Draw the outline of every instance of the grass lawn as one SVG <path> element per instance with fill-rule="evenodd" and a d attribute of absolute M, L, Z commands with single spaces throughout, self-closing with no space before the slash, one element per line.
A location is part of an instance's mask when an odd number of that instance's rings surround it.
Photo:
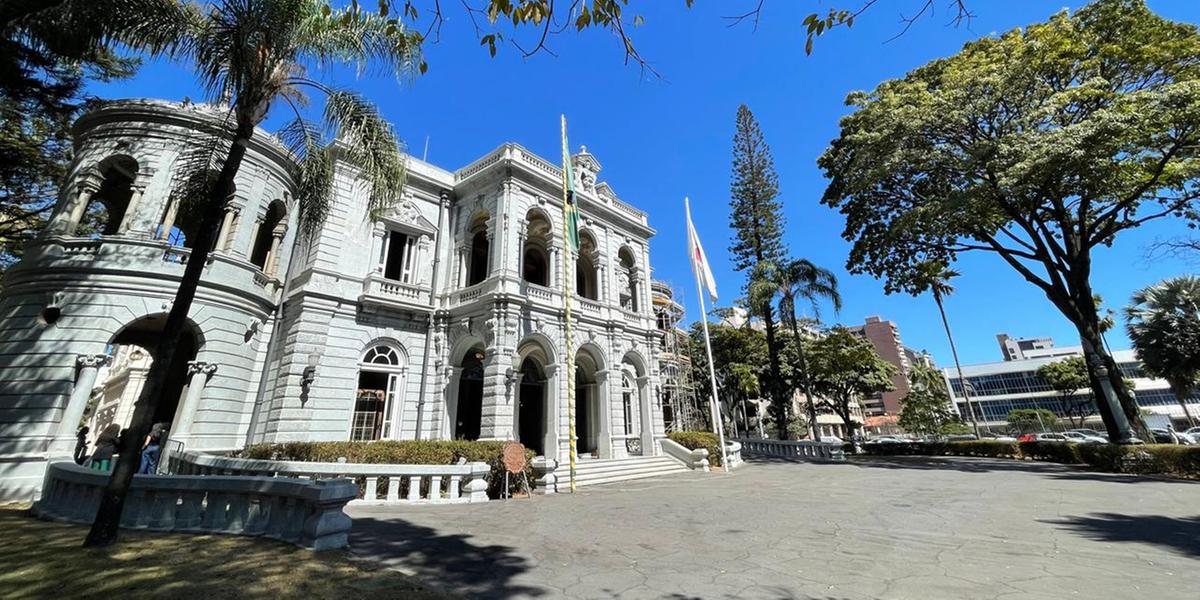
<path fill-rule="evenodd" d="M 403 574 L 351 559 L 345 552 L 332 551 L 317 553 L 284 543 L 246 537 L 122 531 L 120 541 L 109 549 L 100 550 L 80 548 L 88 527 L 37 520 L 18 508 L 0 508 L 0 598 L 170 598 L 211 600 L 265 598 L 399 598 L 420 600 L 450 597 L 427 588 Z"/>

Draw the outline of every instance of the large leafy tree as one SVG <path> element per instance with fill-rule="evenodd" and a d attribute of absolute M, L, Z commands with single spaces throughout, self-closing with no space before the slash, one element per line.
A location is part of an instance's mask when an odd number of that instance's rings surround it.
<path fill-rule="evenodd" d="M 293 193 L 300 207 L 302 229 L 309 233 L 322 222 L 333 189 L 334 151 L 328 136 L 336 131 L 339 151 L 359 168 L 369 187 L 369 201 L 372 211 L 397 201 L 404 182 L 403 156 L 397 137 L 372 105 L 352 93 L 336 90 L 307 76 L 308 69 L 337 63 L 384 69 L 403 75 L 417 63 L 419 38 L 374 13 L 351 9 L 334 11 L 322 0 L 225 0 L 191 9 L 173 30 L 180 40 L 177 56 L 191 65 L 200 81 L 213 97 L 230 104 L 227 125 L 214 132 L 187 167 L 191 171 L 178 192 L 200 218 L 195 240 L 138 401 L 117 463 L 86 543 L 100 547 L 114 542 L 124 499 L 137 464 L 142 439 L 147 435 L 211 248 L 219 226 L 224 205 L 233 194 L 236 177 L 255 130 L 273 108 L 292 111 L 306 100 L 306 91 L 316 91 L 326 100 L 320 122 L 310 122 L 298 114 L 281 133 L 299 158 Z"/>
<path fill-rule="evenodd" d="M 1038 368 L 1037 372 L 1038 376 L 1045 380 L 1060 396 L 1060 404 L 1062 408 L 1063 414 L 1067 416 L 1073 426 L 1082 425 L 1082 420 L 1090 412 L 1088 408 L 1093 404 L 1090 398 L 1080 401 L 1075 400 L 1075 395 L 1081 390 L 1089 387 L 1089 379 L 1085 360 L 1079 356 L 1075 356 L 1045 364 Z"/>
<path fill-rule="evenodd" d="M 921 436 L 954 433 L 965 428 L 959 422 L 951 406 L 948 391 L 941 373 L 935 369 L 922 365 L 914 365 L 909 375 L 910 389 L 901 402 L 898 425 L 909 433 Z"/>
<path fill-rule="evenodd" d="M 1166 379 L 1181 406 L 1190 426 L 1195 426 L 1196 422 L 1188 407 L 1188 402 L 1192 397 L 1200 380 L 1200 276 L 1183 276 L 1168 279 L 1138 291 L 1133 295 L 1131 305 L 1125 309 L 1129 337 L 1146 373 Z"/>
<path fill-rule="evenodd" d="M 1055 427 L 1058 417 L 1054 412 L 1043 408 L 1035 409 L 1014 409 L 1009 412 L 1007 420 L 1013 432 L 1021 434 L 1035 432 L 1045 432 Z"/>
<path fill-rule="evenodd" d="M 846 215 L 845 237 L 853 243 L 848 268 L 884 278 L 886 291 L 913 291 L 925 261 L 948 263 L 965 251 L 993 254 L 1042 292 L 1077 329 L 1088 363 L 1091 386 L 1111 439 L 1129 441 L 1131 424 L 1140 428 L 1136 403 L 1122 387 L 1119 369 L 1102 344 L 1100 320 L 1091 285 L 1094 249 L 1113 244 L 1121 234 L 1158 218 L 1179 217 L 1195 220 L 1200 170 L 1200 39 L 1195 26 L 1168 21 L 1150 12 L 1140 0 L 1100 0 L 1074 13 L 1061 12 L 1048 21 L 969 43 L 959 53 L 918 68 L 902 79 L 884 82 L 871 92 L 850 94 L 848 102 L 855 110 L 841 121 L 841 133 L 818 161 L 831 181 L 822 201 Z"/>
<path fill-rule="evenodd" d="M 814 318 L 819 318 L 821 301 L 828 301 L 837 313 L 841 308 L 841 299 L 835 274 L 805 259 L 790 259 L 777 266 L 774 262 L 768 261 L 758 264 L 751 276 L 747 299 L 753 305 L 768 305 L 757 312 L 762 313 L 770 310 L 770 304 L 777 299 L 779 315 L 791 330 L 796 358 L 795 373 L 799 388 L 806 398 L 806 420 L 810 428 L 809 437 L 816 440 L 816 405 L 809 372 L 805 347 L 808 342 L 807 327 L 805 333 L 801 331 L 800 318 L 797 313 L 799 304 L 807 305 L 812 311 Z"/>
<path fill-rule="evenodd" d="M 747 287 L 752 290 L 755 286 L 756 268 L 767 263 L 781 264 L 786 255 L 782 237 L 784 222 L 778 197 L 778 181 L 769 147 L 756 120 L 747 106 L 738 107 L 733 150 L 733 168 L 731 188 L 731 225 L 735 233 L 730 249 L 735 268 L 741 271 L 750 271 L 750 280 Z M 767 344 L 769 373 L 763 386 L 770 400 L 779 439 L 787 439 L 787 425 L 791 398 L 783 379 L 780 363 L 780 344 L 777 338 L 777 322 L 773 304 L 751 293 L 747 299 L 752 314 L 763 320 Z"/>
<path fill-rule="evenodd" d="M 813 389 L 818 398 L 819 406 L 832 412 L 842 419 L 847 434 L 852 435 L 858 426 L 853 420 L 855 409 L 864 398 L 893 389 L 892 377 L 896 374 L 896 368 L 878 355 L 870 341 L 855 334 L 845 327 L 836 326 L 811 344 L 810 351 L 811 358 L 810 365 Z"/>

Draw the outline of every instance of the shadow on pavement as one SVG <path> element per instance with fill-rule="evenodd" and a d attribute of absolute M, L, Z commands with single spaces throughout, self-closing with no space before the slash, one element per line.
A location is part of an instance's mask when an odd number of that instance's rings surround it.
<path fill-rule="evenodd" d="M 1179 518 L 1156 515 L 1127 515 L 1111 513 L 1093 513 L 1089 515 L 1042 521 L 1069 530 L 1096 541 L 1115 542 L 1139 542 L 1170 548 L 1182 554 L 1193 557 L 1200 556 L 1200 516 L 1187 518 Z"/>
<path fill-rule="evenodd" d="M 498 545 L 480 546 L 471 543 L 467 535 L 443 535 L 430 528 L 414 525 L 400 519 L 380 519 L 356 516 L 350 538 L 352 553 L 357 556 L 376 560 L 389 567 L 396 567 L 419 576 L 422 582 L 445 591 L 471 598 L 506 598 L 514 596 L 542 596 L 548 593 L 546 589 L 514 584 L 512 580 L 518 575 L 532 569 L 526 558 L 516 555 L 514 548 Z"/>

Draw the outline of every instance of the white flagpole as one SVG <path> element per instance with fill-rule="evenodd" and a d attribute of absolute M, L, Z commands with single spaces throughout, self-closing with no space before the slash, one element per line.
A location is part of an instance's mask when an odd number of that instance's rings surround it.
<path fill-rule="evenodd" d="M 717 431 L 722 459 L 723 470 L 728 473 L 729 469 L 724 436 L 723 423 L 721 419 L 720 404 L 718 393 L 710 338 L 707 320 L 707 313 L 704 300 L 704 292 L 701 285 L 700 275 L 695 266 L 695 260 L 692 256 L 691 241 L 690 205 L 685 197 L 685 211 L 689 229 L 689 259 L 692 263 L 696 282 L 701 311 L 701 321 L 704 335 L 709 368 L 712 397 L 711 410 L 713 417 L 714 427 Z"/>

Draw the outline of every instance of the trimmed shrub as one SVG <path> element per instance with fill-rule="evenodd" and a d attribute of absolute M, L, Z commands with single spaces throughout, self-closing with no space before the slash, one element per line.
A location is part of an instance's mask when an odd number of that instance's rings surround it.
<path fill-rule="evenodd" d="M 722 466 L 722 453 L 720 449 L 717 435 L 713 432 L 701 431 L 688 431 L 686 432 L 672 432 L 668 434 L 668 438 L 677 443 L 691 450 L 703 448 L 709 451 L 708 459 L 710 466 L 717 467 Z"/>
<path fill-rule="evenodd" d="M 1124 446 L 1109 444 L 1084 444 L 1053 442 L 1027 442 L 963 441 L 959 442 L 916 442 L 897 444 L 873 444 L 864 446 L 867 454 L 881 456 L 915 455 L 926 456 L 964 456 L 1039 460 L 1066 464 L 1085 465 L 1100 471 L 1133 474 L 1160 474 L 1183 478 L 1200 479 L 1200 446 L 1162 445 Z"/>
<path fill-rule="evenodd" d="M 243 458 L 308 462 L 335 462 L 344 457 L 348 463 L 383 464 L 424 464 L 431 465 L 454 464 L 462 457 L 469 462 L 485 462 L 490 466 L 488 494 L 493 498 L 498 498 L 503 491 L 504 481 L 503 448 L 506 442 L 499 441 L 431 440 L 387 440 L 368 442 L 343 441 L 339 442 L 293 442 L 277 444 L 262 444 L 249 446 L 236 455 Z M 525 486 L 518 476 L 511 483 L 519 491 Z M 532 467 L 527 465 L 526 472 L 529 482 L 533 481 Z M 533 451 L 526 450 L 528 462 L 535 456 Z"/>

